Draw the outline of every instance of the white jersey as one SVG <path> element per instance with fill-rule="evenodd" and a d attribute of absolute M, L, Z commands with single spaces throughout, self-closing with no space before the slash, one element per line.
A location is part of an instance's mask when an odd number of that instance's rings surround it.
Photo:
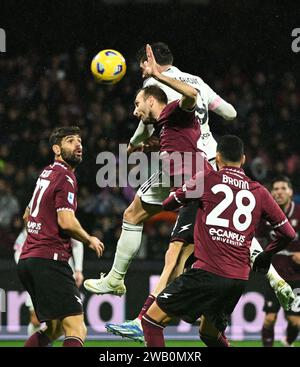
<path fill-rule="evenodd" d="M 79 241 L 76 240 L 72 238 L 71 240 L 72 250 L 72 256 L 69 261 L 69 264 L 74 272 L 77 271 L 81 271 L 82 273 L 83 257 L 83 244 Z M 14 244 L 14 251 L 15 249 L 14 257 L 17 264 L 22 251 L 22 249 L 24 244 L 27 236 L 27 232 L 25 228 L 20 232 Z"/>
<path fill-rule="evenodd" d="M 196 115 L 201 125 L 201 136 L 198 142 L 198 148 L 202 150 L 206 155 L 206 157 L 211 163 L 215 158 L 217 144 L 210 131 L 208 111 L 212 111 L 223 117 L 224 119 L 229 120 L 236 117 L 236 112 L 233 106 L 225 101 L 206 84 L 200 77 L 180 71 L 176 66 L 170 66 L 163 74 L 169 77 L 179 80 L 188 84 L 193 87 L 198 91 L 198 95 L 196 109 Z M 130 140 L 130 143 L 136 146 L 150 137 L 154 131 L 153 125 L 144 125 L 141 120 L 134 134 Z M 165 91 L 169 102 L 180 99 L 182 95 L 171 88 L 153 78 L 149 78 L 144 82 L 143 87 L 152 85 L 156 85 Z"/>
<path fill-rule="evenodd" d="M 196 110 L 196 115 L 198 118 L 201 125 L 201 134 L 204 135 L 210 133 L 209 123 L 208 110 L 216 108 L 218 103 L 221 99 L 200 77 L 187 73 L 180 71 L 176 66 L 172 66 L 167 70 L 162 73 L 162 74 L 167 76 L 181 81 L 191 86 L 197 90 L 198 94 Z M 149 78 L 144 82 L 143 87 L 152 85 L 156 85 L 163 89 L 166 94 L 168 98 L 168 103 L 172 102 L 181 98 L 181 94 L 177 92 L 173 89 L 160 82 L 153 78 Z"/>

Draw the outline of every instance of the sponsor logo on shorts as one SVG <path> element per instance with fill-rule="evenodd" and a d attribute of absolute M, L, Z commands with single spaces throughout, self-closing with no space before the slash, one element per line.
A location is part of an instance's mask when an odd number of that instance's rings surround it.
<path fill-rule="evenodd" d="M 177 232 L 180 233 L 189 229 L 192 224 L 191 222 L 190 224 L 184 225 L 181 227 L 180 231 Z"/>
<path fill-rule="evenodd" d="M 81 298 L 76 295 L 74 295 L 78 303 L 81 303 L 79 304 L 83 305 L 83 303 L 81 299 Z"/>
<path fill-rule="evenodd" d="M 164 293 L 158 297 L 162 298 L 166 298 L 167 299 L 171 296 L 173 295 L 168 293 Z"/>

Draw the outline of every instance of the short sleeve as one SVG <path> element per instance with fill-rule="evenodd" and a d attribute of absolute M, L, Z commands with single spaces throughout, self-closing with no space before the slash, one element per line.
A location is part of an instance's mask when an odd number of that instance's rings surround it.
<path fill-rule="evenodd" d="M 180 104 L 180 100 L 176 100 L 176 101 L 170 103 L 168 106 L 170 106 L 169 113 L 169 119 L 171 124 L 182 125 L 186 125 L 187 123 L 191 123 L 194 121 L 195 117 L 195 108 L 191 109 L 193 110 L 188 110 L 181 108 Z"/>
<path fill-rule="evenodd" d="M 74 178 L 67 174 L 63 174 L 57 185 L 56 193 L 55 198 L 55 207 L 56 211 L 67 210 L 73 211 L 75 212 L 76 211 L 77 203 L 76 194 L 77 188 L 77 184 Z"/>

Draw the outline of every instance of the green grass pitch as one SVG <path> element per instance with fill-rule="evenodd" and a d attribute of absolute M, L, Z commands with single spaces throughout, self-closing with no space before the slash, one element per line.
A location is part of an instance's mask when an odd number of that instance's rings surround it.
<path fill-rule="evenodd" d="M 143 347 L 143 344 L 132 341 L 127 340 L 89 340 L 85 342 L 85 347 L 104 347 L 102 348 L 109 347 Z M 205 346 L 200 341 L 176 340 L 168 340 L 166 343 L 168 347 L 200 347 Z M 257 340 L 258 341 L 232 341 L 231 343 L 233 347 L 261 347 L 261 341 Z M 25 341 L 0 341 L 0 347 L 22 347 Z M 275 347 L 279 347 L 283 345 L 276 341 L 274 344 Z M 57 342 L 53 345 L 58 347 L 61 346 L 61 342 Z M 295 347 L 300 347 L 300 341 L 295 343 Z"/>

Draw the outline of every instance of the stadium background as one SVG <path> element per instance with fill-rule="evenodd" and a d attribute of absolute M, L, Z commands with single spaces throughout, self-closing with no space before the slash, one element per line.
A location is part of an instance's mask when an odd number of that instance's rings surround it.
<path fill-rule="evenodd" d="M 292 30 L 300 26 L 297 20 L 299 9 L 296 3 L 276 1 L 166 0 L 155 1 L 137 0 L 77 1 L 26 3 L 13 0 L 9 2 L 1 1 L 0 25 L 6 32 L 7 52 L 0 55 L 0 287 L 6 291 L 6 312 L 1 314 L 0 337 L 14 339 L 22 336 L 27 319 L 23 294 L 17 279 L 13 259 L 13 243 L 22 226 L 21 215 L 30 198 L 38 171 L 52 159 L 46 141 L 53 126 L 77 124 L 82 128 L 85 158 L 77 173 L 79 184 L 79 205 L 78 216 L 85 227 L 104 241 L 106 249 L 103 259 L 98 262 L 88 250 L 85 255 L 84 272 L 87 278 L 109 269 L 119 234 L 122 213 L 134 195 L 133 189 L 99 189 L 96 184 L 96 174 L 100 167 L 96 165 L 96 155 L 102 151 L 111 151 L 117 154 L 119 143 L 128 143 L 137 123 L 132 114 L 134 92 L 142 84 L 135 53 L 145 42 L 165 41 L 175 55 L 175 65 L 186 71 L 199 75 L 218 93 L 236 107 L 239 116 L 232 122 L 226 122 L 210 113 L 211 129 L 216 137 L 226 133 L 235 133 L 245 140 L 247 157 L 246 172 L 267 185 L 272 177 L 280 173 L 288 174 L 294 185 L 296 201 L 300 201 L 300 166 L 299 129 L 300 115 L 299 60 L 300 54 L 292 51 Z M 87 323 L 91 324 L 90 334 L 92 338 L 107 338 L 104 329 L 104 322 L 109 320 L 122 321 L 135 316 L 148 292 L 151 276 L 160 273 L 171 227 L 170 218 L 155 220 L 146 226 L 142 249 L 130 269 L 127 280 L 129 294 L 124 298 L 86 296 Z M 234 314 L 229 335 L 236 339 L 254 339 L 258 337 L 262 321 L 262 279 L 254 276 L 249 283 L 248 289 Z M 90 60 L 100 49 L 114 48 L 122 52 L 127 61 L 128 73 L 120 83 L 112 87 L 103 87 L 94 82 L 89 71 Z M 197 338 L 197 332 L 181 324 L 170 329 L 170 333 L 180 338 Z M 281 313 L 276 329 L 277 337 L 281 337 L 285 324 Z"/>

